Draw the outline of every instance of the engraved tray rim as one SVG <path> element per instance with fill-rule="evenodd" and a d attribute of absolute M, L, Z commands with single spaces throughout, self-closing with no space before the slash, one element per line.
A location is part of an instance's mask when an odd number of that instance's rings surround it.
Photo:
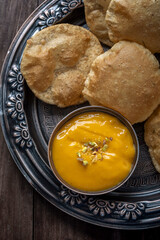
<path fill-rule="evenodd" d="M 91 197 L 86 200 L 85 196 L 79 194 L 75 194 L 62 186 L 61 193 L 64 201 L 63 203 L 57 195 L 60 194 L 56 192 L 54 199 L 49 193 L 50 188 L 46 188 L 48 185 L 47 179 L 53 184 L 54 180 L 51 176 L 50 170 L 48 170 L 43 162 L 39 165 L 34 159 L 35 150 L 29 151 L 33 144 L 26 127 L 27 121 L 25 114 L 25 110 L 21 111 L 21 109 L 14 113 L 17 115 L 10 119 L 9 110 L 6 114 L 6 106 L 11 109 L 14 101 L 19 104 L 19 108 L 23 107 L 24 94 L 22 88 L 23 80 L 19 74 L 19 70 L 16 65 L 11 64 L 17 51 L 17 46 L 21 47 L 21 41 L 25 38 L 28 31 L 32 28 L 34 23 L 40 18 L 41 20 L 41 26 L 43 27 L 45 20 L 49 24 L 57 22 L 72 13 L 73 10 L 83 5 L 83 1 L 79 0 L 46 0 L 29 16 L 20 29 L 13 40 L 8 51 L 2 67 L 0 85 L 0 117 L 3 134 L 7 145 L 13 159 L 21 172 L 34 189 L 38 192 L 47 200 L 56 207 L 70 215 L 89 223 L 100 226 L 119 229 L 126 229 L 130 230 L 145 229 L 160 226 L 160 217 L 154 217 L 154 214 L 160 212 L 160 199 L 159 201 L 160 191 L 157 191 L 157 198 L 150 201 L 135 202 L 129 201 L 128 204 L 123 201 L 115 203 L 109 200 L 105 201 L 98 199 L 94 199 Z M 85 213 L 85 212 L 81 210 L 81 204 L 85 203 L 85 208 L 89 203 L 90 212 Z M 127 217 L 127 212 L 131 215 L 133 221 L 129 221 L 127 218 L 122 218 L 121 213 L 125 211 L 124 216 Z M 111 214 L 113 210 L 120 218 L 116 219 L 113 219 Z M 18 84 L 13 85 L 14 83 L 14 75 L 19 76 Z M 44 175 L 41 177 L 41 167 L 46 168 Z M 20 135 L 16 135 L 18 131 L 23 131 L 23 135 L 19 141 Z M 104 216 L 104 210 L 107 215 L 108 219 L 101 221 Z M 10 123 L 16 124 L 14 130 L 11 130 Z M 8 98 L 7 98 L 8 88 L 12 89 Z M 4 81 L 5 79 L 9 79 L 10 75 L 10 83 Z M 143 215 L 143 220 L 136 217 L 140 216 Z M 49 10 L 54 6 L 54 12 Z M 56 184 L 53 188 L 57 192 Z M 96 213 L 95 209 L 98 209 L 98 213 Z M 19 145 L 18 146 L 15 142 L 16 140 Z M 49 23 L 48 19 L 53 22 Z M 32 159 L 32 163 L 28 160 Z M 122 211 L 118 213 L 118 209 Z M 10 135 L 12 132 L 12 139 Z M 132 211 L 128 209 L 131 207 Z M 9 98 L 8 103 L 6 100 Z M 20 122 L 19 127 L 17 124 Z M 69 200 L 66 200 L 68 196 Z"/>

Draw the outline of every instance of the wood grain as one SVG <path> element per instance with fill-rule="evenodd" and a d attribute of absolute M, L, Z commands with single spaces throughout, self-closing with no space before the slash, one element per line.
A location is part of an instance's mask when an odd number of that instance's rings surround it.
<path fill-rule="evenodd" d="M 3 240 L 9 239 L 12 240 L 29 240 L 33 239 L 33 190 L 27 182 L 19 171 L 11 157 L 8 150 L 1 132 L 0 130 L 0 239 Z M 37 1 L 29 0 L 0 0 L 0 31 L 1 29 L 0 38 L 0 68 L 10 44 L 14 36 L 24 21 L 29 15 L 38 5 Z"/>
<path fill-rule="evenodd" d="M 4 140 L 1 130 L 0 131 L 0 240 L 64 240 L 106 240 L 104 239 L 113 240 L 128 240 L 132 237 L 133 239 L 140 240 L 146 239 L 147 240 L 159 240 L 160 228 L 140 231 L 124 231 L 101 228 L 78 220 L 62 212 L 53 206 L 43 198 L 36 192 L 31 187 L 24 178 L 16 166 L 10 155 Z M 0 27 L 1 31 L 0 38 L 0 68 L 9 46 L 14 36 L 24 21 L 37 6 L 43 2 L 43 0 L 0 0 Z"/>
<path fill-rule="evenodd" d="M 49 240 L 53 239 L 58 240 L 128 240 L 132 239 L 139 240 L 159 240 L 160 228 L 151 229 L 147 230 L 133 231 L 117 230 L 105 228 L 100 227 L 89 224 L 76 219 L 64 213 L 50 204 L 44 199 L 36 193 L 34 195 L 34 239 L 37 240 L 42 239 L 40 240 L 45 240 L 45 239 Z"/>

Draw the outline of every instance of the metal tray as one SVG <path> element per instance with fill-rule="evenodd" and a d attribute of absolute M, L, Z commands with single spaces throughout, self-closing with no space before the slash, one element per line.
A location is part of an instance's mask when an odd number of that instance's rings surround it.
<path fill-rule="evenodd" d="M 53 1 L 47 0 L 34 11 L 21 28 L 14 39 L 8 52 L 2 69 L 0 87 L 0 107 L 1 123 L 6 142 L 13 158 L 18 167 L 27 180 L 40 194 L 57 207 L 67 213 L 84 221 L 101 226 L 122 229 L 141 229 L 154 227 L 160 225 L 160 175 L 155 170 L 152 164 L 144 138 L 143 122 L 134 126 L 139 138 L 140 148 L 140 159 L 138 165 L 134 174 L 125 185 L 115 192 L 98 197 L 81 195 L 73 192 L 61 185 L 55 178 L 49 166 L 47 156 L 47 144 L 52 131 L 56 124 L 67 114 L 78 107 L 88 105 L 87 103 L 69 108 L 61 109 L 55 106 L 48 105 L 35 98 L 26 85 L 23 77 L 20 71 L 20 62 L 27 39 L 40 30 L 53 24 L 60 22 L 66 22 L 87 27 L 85 22 L 83 4 L 82 0 L 65 0 Z"/>

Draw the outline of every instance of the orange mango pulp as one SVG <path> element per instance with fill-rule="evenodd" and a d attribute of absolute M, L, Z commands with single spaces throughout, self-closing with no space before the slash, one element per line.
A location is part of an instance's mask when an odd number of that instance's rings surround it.
<path fill-rule="evenodd" d="M 99 191 L 111 188 L 118 184 L 127 177 L 131 169 L 135 154 L 135 149 L 132 137 L 128 129 L 117 119 L 109 114 L 98 112 L 92 112 L 79 115 L 70 120 L 59 130 L 53 142 L 52 149 L 52 156 L 56 170 L 63 180 L 74 188 L 84 191 Z M 108 143 L 108 149 L 103 154 L 103 159 L 92 164 L 91 157 L 91 152 L 83 154 L 84 159 L 88 161 L 87 166 L 84 166 L 81 162 L 77 160 L 77 152 L 84 148 L 84 143 L 91 142 L 103 141 L 106 137 L 114 139 Z"/>

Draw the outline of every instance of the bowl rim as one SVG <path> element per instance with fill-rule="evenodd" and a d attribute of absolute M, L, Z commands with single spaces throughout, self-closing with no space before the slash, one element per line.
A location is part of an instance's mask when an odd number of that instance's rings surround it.
<path fill-rule="evenodd" d="M 58 123 L 53 130 L 49 140 L 48 147 L 48 158 L 50 167 L 54 175 L 60 183 L 72 191 L 73 191 L 80 194 L 89 195 L 99 195 L 106 194 L 115 190 L 119 188 L 125 183 L 126 183 L 133 173 L 137 165 L 139 158 L 139 143 L 137 135 L 132 125 L 127 118 L 126 118 L 120 113 L 119 112 L 107 107 L 99 106 L 87 106 L 76 109 L 68 114 L 61 120 Z M 54 138 L 59 130 L 70 120 L 75 117 L 79 115 L 88 112 L 102 112 L 110 115 L 118 119 L 129 131 L 132 137 L 135 148 L 135 156 L 134 160 L 132 164 L 132 167 L 128 175 L 119 183 L 111 188 L 97 191 L 85 191 L 75 188 L 66 182 L 60 175 L 56 169 L 54 165 L 54 161 L 52 158 L 52 145 Z"/>

